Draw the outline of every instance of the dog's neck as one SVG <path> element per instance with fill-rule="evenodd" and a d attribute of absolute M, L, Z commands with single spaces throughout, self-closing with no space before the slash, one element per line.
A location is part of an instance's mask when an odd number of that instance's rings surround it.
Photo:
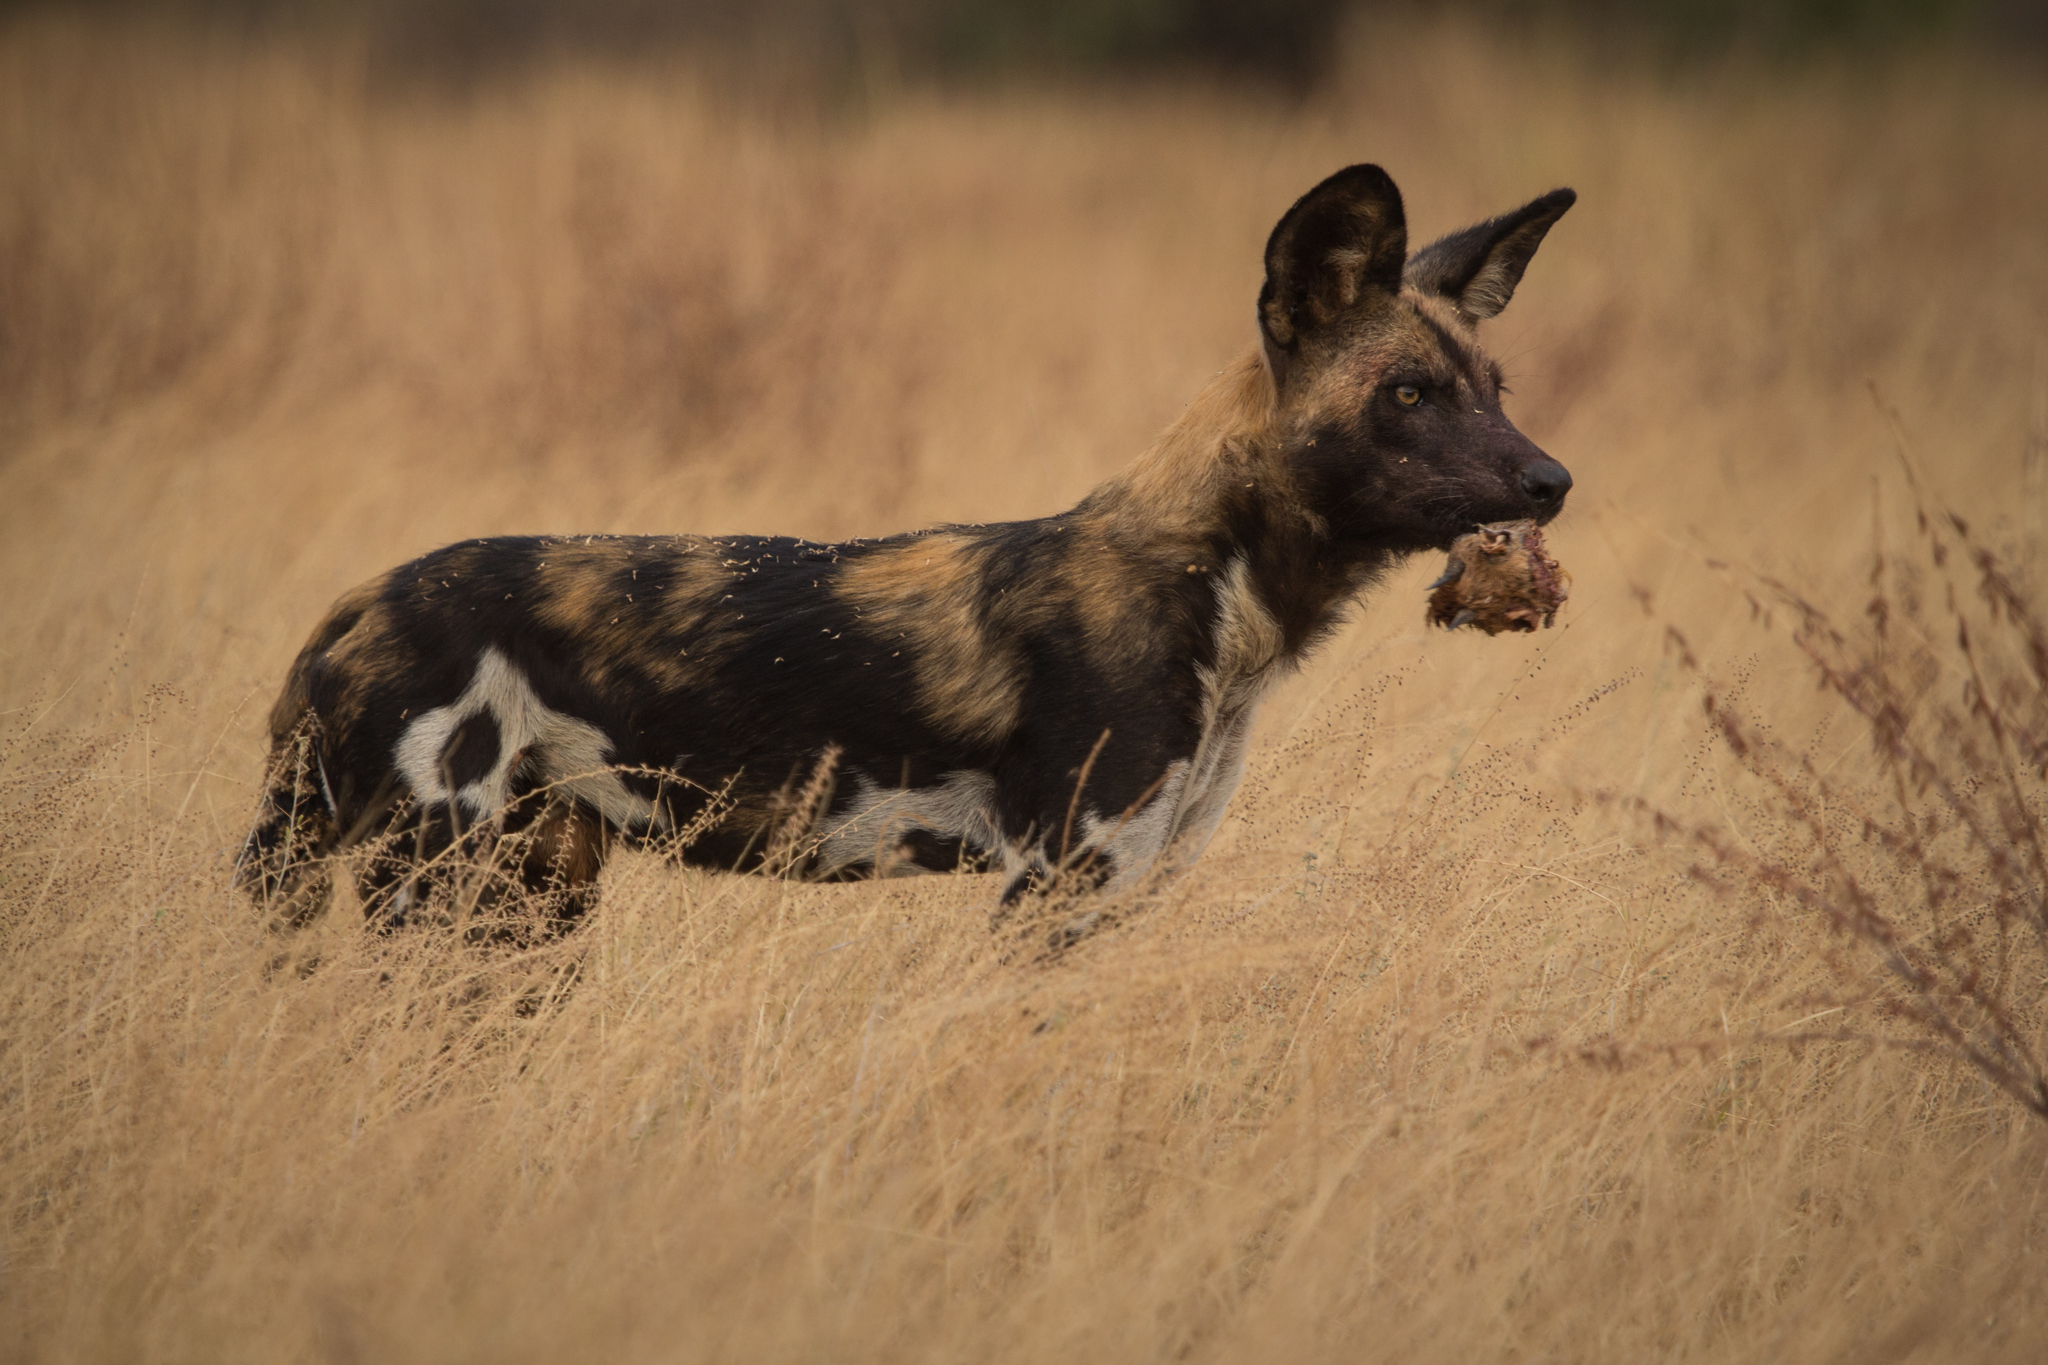
<path fill-rule="evenodd" d="M 1391 553 L 1338 543 L 1294 479 L 1285 456 L 1290 430 L 1272 374 L 1260 352 L 1254 349 L 1222 372 L 1130 467 L 1098 487 L 1075 511 L 1108 539 L 1138 558 L 1221 569 L 1238 556 L 1246 560 L 1252 585 L 1282 631 L 1289 656 L 1299 658 L 1336 624 L 1348 603 L 1399 558 Z"/>

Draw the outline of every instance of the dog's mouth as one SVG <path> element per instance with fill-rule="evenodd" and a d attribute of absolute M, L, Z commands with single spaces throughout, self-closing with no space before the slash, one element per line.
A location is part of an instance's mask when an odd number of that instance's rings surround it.
<path fill-rule="evenodd" d="M 1428 544 L 1428 549 L 1441 553 L 1448 553 L 1457 540 L 1472 533 L 1489 518 L 1466 515 L 1462 515 L 1454 521 L 1440 527 L 1435 538 Z"/>
<path fill-rule="evenodd" d="M 1516 520 L 1538 520 L 1518 512 L 1505 512 L 1463 516 L 1453 524 L 1440 529 L 1435 539 L 1429 543 L 1428 549 L 1441 553 L 1449 553 L 1457 541 L 1479 530 L 1482 526 Z"/>
<path fill-rule="evenodd" d="M 1531 507 L 1527 502 L 1512 507 L 1464 508 L 1456 519 L 1442 525 L 1429 548 L 1441 552 L 1448 552 L 1455 541 L 1485 525 L 1515 521 L 1532 522 L 1539 527 L 1548 525 L 1562 512 L 1563 502 L 1559 501 L 1545 505 Z"/>

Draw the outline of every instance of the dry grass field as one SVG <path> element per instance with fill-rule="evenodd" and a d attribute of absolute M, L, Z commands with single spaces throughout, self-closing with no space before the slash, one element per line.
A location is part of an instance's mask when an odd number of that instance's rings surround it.
<path fill-rule="evenodd" d="M 2047 1048 L 2039 845 L 2048 785 L 1984 716 L 2039 723 L 2021 629 L 1992 617 L 1951 522 L 1917 524 L 1904 461 L 2041 598 L 2048 510 L 2048 87 L 2040 79 L 1938 52 L 1887 66 L 1653 76 L 1455 26 L 1356 33 L 1329 88 L 1300 103 L 1180 83 L 939 91 L 889 74 L 825 98 L 773 98 L 686 61 L 548 61 L 455 92 L 378 77 L 356 47 L 212 39 L 146 26 L 17 17 L 0 36 L 0 1358 L 60 1361 L 833 1360 L 2038 1361 L 2048 1328 L 2048 1125 L 2021 1100 Z M 1056 956 L 1032 929 L 991 931 L 983 878 L 818 887 L 617 860 L 590 923 L 524 953 L 332 920 L 281 938 L 227 884 L 265 762 L 261 717 L 305 633 L 339 590 L 437 543 L 498 532 L 772 530 L 825 538 L 1055 511 L 1132 456 L 1251 342 L 1263 234 L 1298 192 L 1353 160 L 1381 161 L 1403 188 L 1418 241 L 1567 183 L 1581 193 L 1489 338 L 1512 372 L 1510 412 L 1578 478 L 1551 543 L 1576 580 L 1557 630 L 1495 639 L 1423 630 L 1425 562 L 1386 586 L 1261 715 L 1248 783 L 1194 873 L 1118 903 L 1114 925 Z M 1817 656 L 1873 668 L 1820 688 L 1788 592 L 1846 623 Z M 1874 744 L 1864 687 L 1888 687 L 1912 761 Z"/>

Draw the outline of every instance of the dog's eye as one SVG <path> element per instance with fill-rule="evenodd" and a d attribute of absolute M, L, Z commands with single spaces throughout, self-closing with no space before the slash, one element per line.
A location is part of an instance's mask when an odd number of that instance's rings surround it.
<path fill-rule="evenodd" d="M 1398 401 L 1405 406 L 1415 406 L 1420 402 L 1421 394 L 1417 386 L 1404 384 L 1397 387 L 1394 392 Z"/>

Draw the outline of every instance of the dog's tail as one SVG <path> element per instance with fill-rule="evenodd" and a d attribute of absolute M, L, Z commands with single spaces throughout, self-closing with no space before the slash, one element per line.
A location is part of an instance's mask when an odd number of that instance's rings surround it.
<path fill-rule="evenodd" d="M 326 861 L 342 842 L 341 815 L 327 771 L 328 739 L 312 699 L 313 673 L 329 650 L 356 625 L 375 596 L 373 584 L 344 596 L 317 627 L 298 656 L 269 718 L 272 745 L 266 782 L 255 819 L 236 862 L 235 883 L 259 903 L 277 910 L 286 923 L 302 923 L 324 908 L 331 880 Z"/>
<path fill-rule="evenodd" d="M 311 918 L 325 905 L 329 881 L 325 862 L 339 844 L 339 825 L 325 773 L 318 719 L 308 711 L 294 731 L 274 741 L 265 789 L 254 822 L 240 852 L 235 869 L 235 883 L 261 905 L 275 909 L 286 922 L 297 923 Z"/>

